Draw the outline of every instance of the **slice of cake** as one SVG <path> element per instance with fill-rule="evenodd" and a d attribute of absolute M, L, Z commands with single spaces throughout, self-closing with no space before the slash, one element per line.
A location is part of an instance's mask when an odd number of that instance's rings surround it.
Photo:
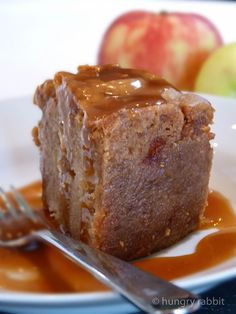
<path fill-rule="evenodd" d="M 212 149 L 208 141 L 213 137 L 209 127 L 213 117 L 213 109 L 207 101 L 193 94 L 183 94 L 164 80 L 144 71 L 120 68 L 109 64 L 108 66 L 81 66 L 76 74 L 61 72 L 57 73 L 53 80 L 49 80 L 37 88 L 33 101 L 42 109 L 42 118 L 34 132 L 35 142 L 40 147 L 44 205 L 55 218 L 72 236 L 108 253 L 127 260 L 144 256 L 173 244 L 197 228 L 207 201 L 209 176 L 212 158 Z"/>

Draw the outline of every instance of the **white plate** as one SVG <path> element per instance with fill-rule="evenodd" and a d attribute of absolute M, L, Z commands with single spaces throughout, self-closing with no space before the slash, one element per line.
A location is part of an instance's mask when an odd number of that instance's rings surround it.
<path fill-rule="evenodd" d="M 36 123 L 40 116 L 39 110 L 33 105 L 30 97 L 0 102 L 0 167 L 1 171 L 0 182 L 0 186 L 7 188 L 10 183 L 20 186 L 40 177 L 38 166 L 38 153 L 32 142 L 30 132 L 32 128 Z M 96 311 L 96 313 L 132 313 L 138 310 L 114 293 L 86 293 L 64 294 L 33 294 L 7 293 L 0 293 L 0 309 L 9 312 L 20 313 L 41 314 L 42 310 L 46 313 L 57 313 L 66 311 L 67 313 L 89 313 Z M 231 202 L 232 206 L 236 209 L 236 118 L 236 99 L 225 98 L 210 96 L 204 96 L 210 100 L 216 110 L 215 115 L 215 123 L 213 128 L 216 135 L 213 145 L 215 149 L 213 168 L 211 176 L 210 186 L 224 194 Z M 230 259 L 216 267 L 208 269 L 200 273 L 196 273 L 190 276 L 184 277 L 174 281 L 176 284 L 196 292 L 201 292 L 216 284 L 226 279 L 236 275 L 236 255 L 235 258 Z M 162 252 L 160 256 L 170 256 L 181 255 L 190 253 L 194 250 L 195 246 L 202 237 L 213 230 L 205 230 L 193 234 L 185 239 L 180 243 Z"/>

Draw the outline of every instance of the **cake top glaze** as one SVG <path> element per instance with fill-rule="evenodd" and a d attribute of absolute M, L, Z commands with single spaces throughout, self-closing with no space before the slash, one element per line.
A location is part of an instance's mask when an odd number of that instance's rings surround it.
<path fill-rule="evenodd" d="M 162 104 L 166 102 L 162 95 L 163 92 L 171 88 L 176 90 L 172 85 L 165 80 L 160 78 L 155 75 L 143 70 L 122 68 L 117 65 L 106 65 L 104 66 L 80 66 L 77 73 L 59 72 L 55 75 L 54 80 L 49 80 L 39 86 L 35 95 L 37 98 L 37 103 L 45 104 L 45 97 L 54 97 L 56 93 L 55 90 L 67 90 L 73 97 L 82 110 L 84 110 L 90 118 L 99 118 L 117 111 L 123 108 L 135 109 L 143 107 Z"/>

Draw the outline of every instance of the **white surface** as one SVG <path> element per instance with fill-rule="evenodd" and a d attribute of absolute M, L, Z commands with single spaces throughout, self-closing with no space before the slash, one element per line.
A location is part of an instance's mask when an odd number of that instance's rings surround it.
<path fill-rule="evenodd" d="M 0 133 L 0 167 L 1 171 L 0 182 L 0 186 L 7 188 L 11 182 L 19 186 L 33 180 L 39 178 L 37 151 L 32 142 L 30 134 L 30 130 L 36 123 L 39 117 L 39 112 L 31 103 L 31 98 L 28 97 L 19 99 L 0 102 L 0 125 L 4 127 L 5 136 Z M 135 308 L 113 293 L 69 294 L 65 295 L 39 294 L 0 293 L 0 311 L 2 310 L 16 313 L 33 314 L 50 314 L 69 313 L 92 313 L 95 311 L 102 314 L 123 313 L 132 313 L 136 311 Z M 235 99 L 206 96 L 212 103 L 216 109 L 214 131 L 217 135 L 213 143 L 215 147 L 214 160 L 210 186 L 224 194 L 230 200 L 232 205 L 236 209 L 236 132 L 236 101 Z M 193 275 L 175 280 L 175 283 L 181 286 L 192 290 L 196 292 L 200 292 L 207 289 L 212 285 L 217 284 L 221 281 L 236 275 L 236 255 L 235 257 L 218 266 Z M 161 256 L 173 256 L 191 253 L 200 239 L 213 230 L 206 230 L 194 233 L 176 245 L 166 250 L 161 252 Z"/>
<path fill-rule="evenodd" d="M 217 26 L 226 42 L 236 41 L 236 19 L 236 3 L 223 1 L 185 1 L 131 0 L 119 0 L 115 1 L 105 0 L 6 0 L 0 0 L 0 41 L 1 45 L 0 54 L 1 81 L 0 88 L 0 99 L 32 94 L 36 86 L 47 78 L 52 77 L 57 70 L 66 70 L 75 71 L 78 64 L 95 64 L 98 48 L 103 34 L 106 28 L 115 17 L 128 10 L 141 9 L 158 11 L 163 10 L 174 11 L 197 12 L 206 16 Z"/>

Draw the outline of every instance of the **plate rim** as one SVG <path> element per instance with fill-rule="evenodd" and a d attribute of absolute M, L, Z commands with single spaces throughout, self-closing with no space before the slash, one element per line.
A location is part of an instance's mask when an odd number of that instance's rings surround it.
<path fill-rule="evenodd" d="M 104 292 L 92 292 L 60 293 L 35 293 L 11 291 L 0 291 L 0 302 L 3 304 L 7 304 L 11 301 L 11 304 L 25 305 L 25 303 L 33 305 L 40 303 L 41 306 L 42 301 L 46 305 L 53 305 L 68 304 L 66 303 L 73 304 L 97 303 L 100 302 L 116 302 L 122 300 L 118 293 L 112 291 Z M 193 275 L 184 277 L 171 281 L 173 283 L 183 288 L 192 289 L 196 286 L 204 284 L 211 285 L 216 281 L 220 283 L 223 280 L 231 278 L 236 277 L 236 266 L 229 269 L 223 270 L 217 274 L 213 273 L 203 276 L 200 275 L 204 272 L 198 272 Z M 214 270 L 217 266 L 225 264 L 221 263 L 215 267 L 208 268 L 207 270 Z M 201 276 L 201 279 L 197 278 L 190 278 L 198 276 Z M 228 259 L 227 262 L 228 262 L 232 259 Z M 183 278 L 187 278 L 186 280 Z"/>

